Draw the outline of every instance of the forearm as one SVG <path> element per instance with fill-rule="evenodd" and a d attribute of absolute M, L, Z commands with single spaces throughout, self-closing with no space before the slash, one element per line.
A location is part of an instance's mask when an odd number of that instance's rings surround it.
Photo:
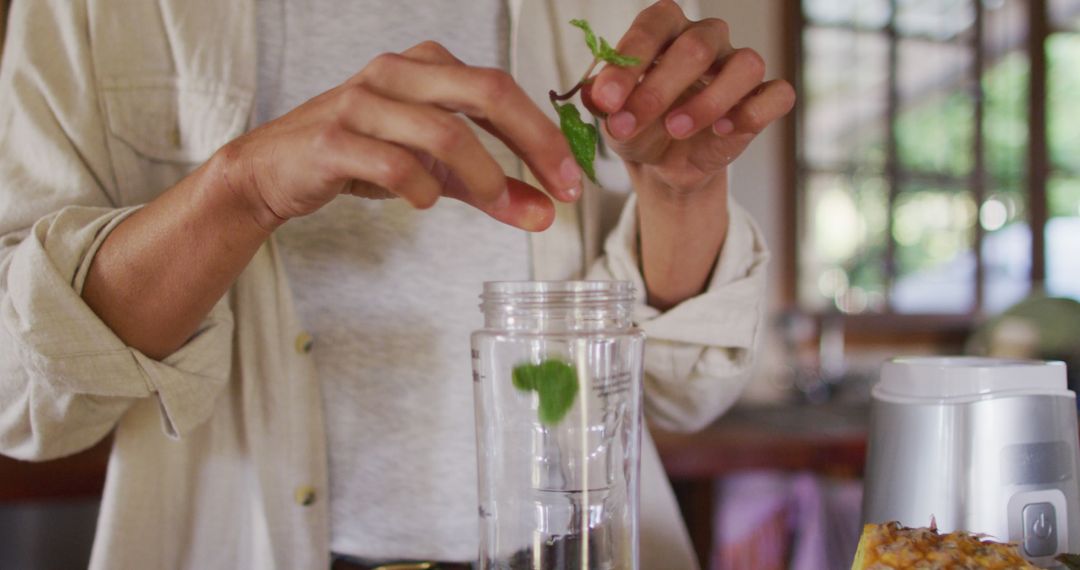
<path fill-rule="evenodd" d="M 273 226 L 257 216 L 243 194 L 231 188 L 219 158 L 214 158 L 125 220 L 111 232 L 96 254 L 84 285 L 82 296 L 99 317 L 127 344 L 156 359 L 164 358 L 183 345 L 232 284 L 270 233 Z"/>
<path fill-rule="evenodd" d="M 693 191 L 673 190 L 640 168 L 630 168 L 637 196 L 640 245 L 641 267 L 646 285 L 648 304 L 663 311 L 704 291 L 709 277 L 723 247 L 729 221 L 726 172 L 721 171 L 703 186 Z"/>

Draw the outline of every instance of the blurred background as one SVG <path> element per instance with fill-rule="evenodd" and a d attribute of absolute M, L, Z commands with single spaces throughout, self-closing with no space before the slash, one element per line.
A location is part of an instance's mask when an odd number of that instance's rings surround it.
<path fill-rule="evenodd" d="M 977 354 L 1064 359 L 1080 371 L 1080 171 L 1080 0 L 702 0 L 706 14 L 729 20 L 735 45 L 756 48 L 771 66 L 770 75 L 795 83 L 800 99 L 792 117 L 766 131 L 734 165 L 734 195 L 761 223 L 773 250 L 767 322 L 754 380 L 737 408 L 699 434 L 655 434 L 704 567 L 716 569 L 829 569 L 849 567 L 860 528 L 859 507 L 870 386 L 883 359 L 901 354 Z M 108 448 L 103 445 L 79 457 L 33 466 L 0 458 L 0 568 L 73 568 L 85 566 Z"/>
<path fill-rule="evenodd" d="M 660 434 L 658 439 L 704 565 L 713 569 L 849 568 L 860 529 L 861 485 L 870 388 L 884 359 L 903 354 L 974 354 L 1067 360 L 1074 391 L 1080 361 L 1080 163 L 1080 0 L 775 0 L 756 2 L 706 0 L 709 13 L 730 22 L 735 44 L 756 48 L 771 66 L 770 75 L 792 80 L 800 97 L 793 117 L 765 132 L 733 167 L 735 197 L 761 222 L 773 251 L 768 326 L 754 381 L 737 407 L 700 435 Z"/>

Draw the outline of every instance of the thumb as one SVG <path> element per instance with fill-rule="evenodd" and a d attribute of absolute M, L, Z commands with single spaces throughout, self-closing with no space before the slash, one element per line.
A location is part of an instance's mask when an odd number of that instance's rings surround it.
<path fill-rule="evenodd" d="M 590 113 L 595 117 L 602 120 L 606 118 L 608 115 L 597 106 L 592 96 L 593 84 L 592 80 L 590 80 L 583 85 L 579 93 L 583 104 Z"/>

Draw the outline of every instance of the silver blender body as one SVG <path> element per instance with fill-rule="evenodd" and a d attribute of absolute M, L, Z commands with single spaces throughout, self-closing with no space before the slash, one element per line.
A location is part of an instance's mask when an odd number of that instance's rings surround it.
<path fill-rule="evenodd" d="M 1052 566 L 1055 555 L 1080 549 L 1080 492 L 1076 396 L 1066 389 L 1064 364 L 977 358 L 906 358 L 890 361 L 883 367 L 881 382 L 874 388 L 862 518 L 866 524 L 897 520 L 906 526 L 929 526 L 932 516 L 942 531 L 961 530 L 985 534 L 997 540 L 1017 543 L 1023 555 L 1037 565 Z"/>

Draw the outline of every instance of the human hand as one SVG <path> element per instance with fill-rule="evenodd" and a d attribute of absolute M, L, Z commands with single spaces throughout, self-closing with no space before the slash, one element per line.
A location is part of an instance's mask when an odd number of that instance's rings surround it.
<path fill-rule="evenodd" d="M 759 132 L 792 109 L 795 97 L 793 87 L 784 80 L 763 81 L 766 64 L 754 50 L 732 48 L 726 22 L 716 18 L 690 22 L 675 1 L 661 0 L 640 13 L 616 46 L 620 53 L 640 59 L 640 65 L 630 67 L 606 66 L 582 92 L 583 102 L 597 115 L 606 116 L 604 132 L 608 146 L 635 170 L 659 182 L 662 187 L 686 194 L 705 187 L 733 161 Z"/>
<path fill-rule="evenodd" d="M 425 42 L 400 54 L 381 54 L 345 83 L 311 99 L 290 112 L 230 142 L 216 155 L 229 188 L 243 195 L 255 209 L 260 225 L 271 229 L 287 220 L 314 212 L 340 194 L 379 199 L 401 197 L 417 208 L 429 208 L 443 195 L 472 205 L 498 220 L 533 232 L 547 228 L 554 218 L 554 206 L 548 195 L 567 202 L 580 196 L 582 175 L 557 127 L 537 107 L 506 72 L 464 65 L 436 42 Z M 465 122 L 467 117 L 505 142 L 528 165 L 548 193 L 506 175 Z"/>

